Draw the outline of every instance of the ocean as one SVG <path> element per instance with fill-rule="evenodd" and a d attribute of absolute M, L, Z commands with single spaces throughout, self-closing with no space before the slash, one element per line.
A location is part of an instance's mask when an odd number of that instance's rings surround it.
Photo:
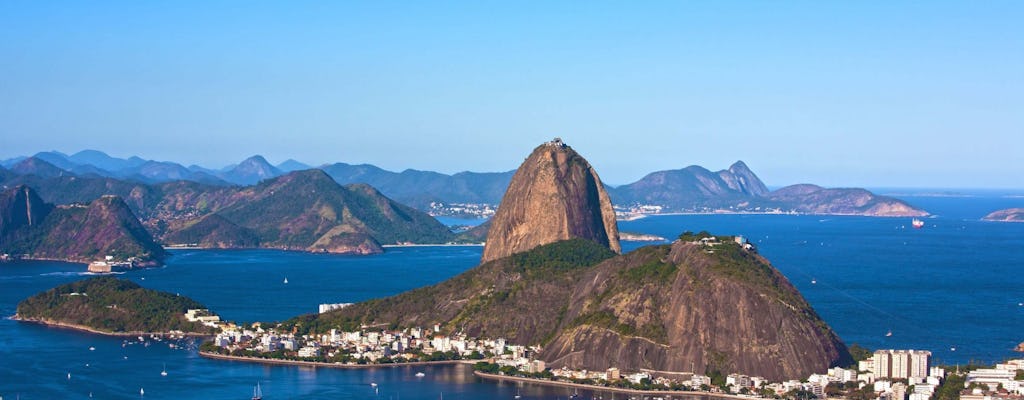
<path fill-rule="evenodd" d="M 912 229 L 909 218 L 877 218 L 834 216 L 754 215 L 679 215 L 651 217 L 620 223 L 621 231 L 656 234 L 670 239 L 686 230 L 746 236 L 791 281 L 848 345 L 854 343 L 873 349 L 883 348 L 931 350 L 938 363 L 993 362 L 1021 355 L 1011 349 L 1024 338 L 1024 224 L 981 222 L 980 217 L 996 208 L 1021 206 L 1021 198 L 991 197 L 903 197 L 935 214 L 922 229 Z M 475 378 L 467 366 L 408 367 L 353 370 L 264 365 L 210 360 L 197 356 L 194 343 L 178 341 L 173 348 L 165 341 L 127 344 L 124 340 L 3 319 L 0 327 L 0 395 L 7 399 L 99 398 L 141 398 L 178 398 L 245 399 L 259 381 L 266 399 L 371 399 L 489 399 L 512 398 L 518 390 L 527 399 L 568 398 L 571 389 L 489 382 Z M 360 257 L 263 250 L 175 250 L 165 267 L 127 272 L 119 275 L 147 287 L 189 296 L 205 304 L 226 319 L 239 321 L 276 320 L 316 311 L 319 303 L 356 302 L 439 282 L 475 266 L 483 248 L 471 246 L 391 247 L 382 255 Z M 19 300 L 54 286 L 87 277 L 84 265 L 55 262 L 23 262 L 0 265 L 0 315 L 12 315 Z M 626 243 L 623 251 L 633 250 L 642 244 Z"/>

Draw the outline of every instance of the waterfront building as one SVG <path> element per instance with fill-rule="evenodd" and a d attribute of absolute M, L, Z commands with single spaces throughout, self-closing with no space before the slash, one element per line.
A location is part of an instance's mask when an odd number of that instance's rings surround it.
<path fill-rule="evenodd" d="M 907 379 L 916 378 L 923 379 L 930 375 L 930 362 L 931 352 L 927 351 L 909 350 L 889 350 L 876 350 L 872 357 L 872 371 L 876 379 Z"/>

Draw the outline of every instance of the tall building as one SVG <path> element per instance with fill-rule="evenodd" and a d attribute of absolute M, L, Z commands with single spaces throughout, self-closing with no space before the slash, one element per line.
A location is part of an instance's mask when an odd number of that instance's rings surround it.
<path fill-rule="evenodd" d="M 899 379 L 906 379 L 910 377 L 911 361 L 910 352 L 903 350 L 898 350 L 890 353 L 891 361 L 890 378 Z"/>
<path fill-rule="evenodd" d="M 873 360 L 873 370 L 876 379 L 886 379 L 891 377 L 891 371 L 892 363 L 891 350 L 876 350 L 872 358 Z"/>
<path fill-rule="evenodd" d="M 909 378 L 919 378 L 923 379 L 928 377 L 931 367 L 930 360 L 931 352 L 927 351 L 911 351 L 910 358 L 910 371 Z"/>
<path fill-rule="evenodd" d="M 931 352 L 927 351 L 909 350 L 877 350 L 872 357 L 872 361 L 874 373 L 876 379 L 907 379 L 916 378 L 923 379 L 929 377 L 930 361 Z"/>

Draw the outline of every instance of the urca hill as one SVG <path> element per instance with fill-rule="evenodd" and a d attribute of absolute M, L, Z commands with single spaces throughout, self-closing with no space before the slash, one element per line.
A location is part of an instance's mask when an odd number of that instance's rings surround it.
<path fill-rule="evenodd" d="M 583 159 L 567 149 L 548 149 L 551 143 L 538 147 L 517 173 L 511 186 L 536 184 L 532 182 L 516 182 L 517 178 L 543 176 L 568 191 L 553 191 L 547 196 L 534 196 L 532 201 L 508 196 L 526 192 L 510 186 L 503 205 L 525 201 L 524 209 L 540 210 L 549 207 L 568 207 L 557 212 L 570 218 L 566 220 L 546 219 L 556 226 L 542 226 L 544 221 L 522 217 L 496 222 L 492 228 L 516 233 L 527 224 L 534 229 L 547 229 L 564 236 L 529 240 L 493 235 L 486 245 L 504 250 L 476 267 L 445 282 L 382 299 L 376 299 L 320 315 L 307 315 L 285 322 L 299 332 L 325 332 L 332 328 L 355 329 L 364 324 L 406 327 L 439 325 L 448 332 L 461 331 L 476 337 L 504 338 L 522 345 L 540 345 L 543 349 L 537 356 L 555 367 L 565 366 L 596 370 L 614 366 L 624 370 L 692 371 L 696 372 L 733 371 L 775 379 L 801 378 L 828 367 L 852 361 L 846 347 L 788 281 L 769 262 L 731 238 L 686 234 L 672 244 L 642 248 L 624 255 L 617 255 L 614 220 L 605 220 L 599 179 L 593 174 L 593 182 L 582 185 L 558 181 L 580 176 L 574 173 L 562 174 L 544 170 L 563 168 L 556 152 L 552 162 L 533 163 L 535 156 L 550 157 L 551 152 L 565 151 L 565 160 L 577 157 L 581 172 L 593 173 Z M 573 231 L 565 228 L 579 223 L 593 228 Z M 597 201 L 569 200 L 591 198 Z"/>

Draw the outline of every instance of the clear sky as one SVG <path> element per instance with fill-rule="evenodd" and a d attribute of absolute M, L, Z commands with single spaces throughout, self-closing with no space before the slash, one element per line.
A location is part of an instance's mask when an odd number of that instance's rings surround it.
<path fill-rule="evenodd" d="M 276 163 L 291 157 L 310 164 L 331 162 L 370 163 L 389 169 L 500 171 L 514 169 L 537 144 L 558 135 L 588 158 L 608 184 L 628 183 L 652 171 L 700 165 L 716 171 L 742 159 L 771 186 L 810 182 L 829 186 L 968 187 L 1024 188 L 1024 2 L 851 1 L 765 2 L 672 1 L 668 2 L 338 2 L 77 2 L 0 1 L 0 159 L 48 150 L 98 149 L 112 154 L 219 167 L 259 153 Z"/>

